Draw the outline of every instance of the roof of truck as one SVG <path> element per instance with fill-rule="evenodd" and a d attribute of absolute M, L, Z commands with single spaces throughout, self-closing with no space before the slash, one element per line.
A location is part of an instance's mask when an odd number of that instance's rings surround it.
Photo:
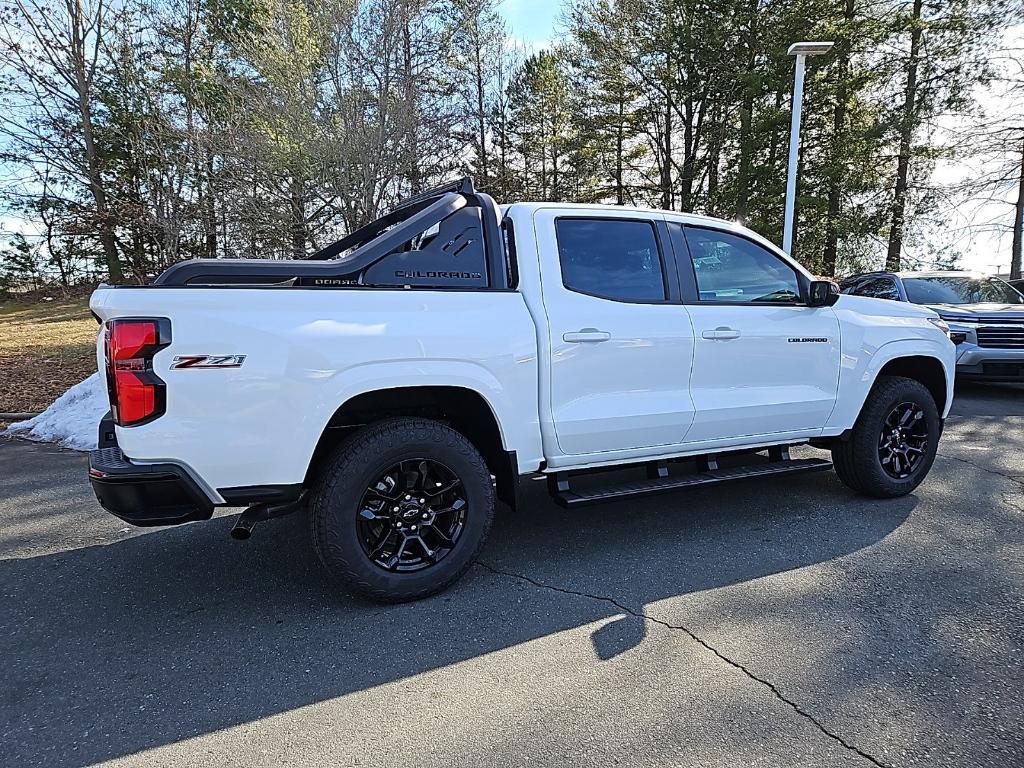
<path fill-rule="evenodd" d="M 542 201 L 523 201 L 499 206 L 503 213 L 514 207 L 522 207 L 534 210 L 545 208 L 571 209 L 585 211 L 620 211 L 627 210 L 652 214 L 665 215 L 695 223 L 726 225 L 733 227 L 743 227 L 742 223 L 703 215 L 673 211 L 649 207 L 631 206 L 623 206 L 612 204 L 588 203 L 577 203 Z"/>
<path fill-rule="evenodd" d="M 515 216 L 517 210 L 521 215 L 530 216 L 536 211 L 547 208 L 595 213 L 631 211 L 668 217 L 680 222 L 697 226 L 713 227 L 722 230 L 730 230 L 742 236 L 755 241 L 779 254 L 783 255 L 796 268 L 810 276 L 804 267 L 781 250 L 779 246 L 738 222 L 707 216 L 645 207 L 554 202 L 520 202 L 512 204 L 500 206 L 501 215 L 511 214 Z"/>

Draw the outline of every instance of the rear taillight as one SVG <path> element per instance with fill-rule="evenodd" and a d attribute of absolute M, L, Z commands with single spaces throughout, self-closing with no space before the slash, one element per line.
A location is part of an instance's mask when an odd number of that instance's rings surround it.
<path fill-rule="evenodd" d="M 132 318 L 107 321 L 105 332 L 106 377 L 113 419 L 120 426 L 134 426 L 151 421 L 164 413 L 166 402 L 165 383 L 152 371 L 153 356 L 171 343 L 170 322 L 167 318 Z"/>

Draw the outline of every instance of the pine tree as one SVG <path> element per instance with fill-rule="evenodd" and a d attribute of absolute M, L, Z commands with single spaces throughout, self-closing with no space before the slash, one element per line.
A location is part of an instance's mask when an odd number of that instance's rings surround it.
<path fill-rule="evenodd" d="M 509 88 L 509 119 L 508 140 L 518 157 L 521 190 L 527 199 L 547 201 L 571 200 L 573 189 L 580 187 L 579 172 L 570 165 L 574 103 L 570 92 L 563 55 L 557 50 L 537 53 L 527 58 Z"/>

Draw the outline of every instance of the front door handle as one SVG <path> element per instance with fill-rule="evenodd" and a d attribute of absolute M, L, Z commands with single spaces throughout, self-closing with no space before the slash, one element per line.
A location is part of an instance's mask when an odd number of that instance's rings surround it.
<path fill-rule="evenodd" d="M 704 330 L 701 338 L 713 340 L 727 340 L 740 338 L 741 332 L 738 330 L 722 326 L 712 330 Z"/>
<path fill-rule="evenodd" d="M 602 342 L 610 340 L 612 334 L 593 328 L 584 328 L 576 332 L 568 332 L 563 334 L 563 341 L 571 343 Z"/>

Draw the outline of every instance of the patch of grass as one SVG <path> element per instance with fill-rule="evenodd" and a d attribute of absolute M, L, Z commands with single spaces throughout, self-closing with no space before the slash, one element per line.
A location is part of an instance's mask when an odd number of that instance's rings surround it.
<path fill-rule="evenodd" d="M 95 341 L 99 327 L 88 310 L 88 295 L 64 298 L 36 296 L 13 299 L 0 299 L 0 412 L 35 412 L 44 410 L 55 398 L 96 370 Z"/>

